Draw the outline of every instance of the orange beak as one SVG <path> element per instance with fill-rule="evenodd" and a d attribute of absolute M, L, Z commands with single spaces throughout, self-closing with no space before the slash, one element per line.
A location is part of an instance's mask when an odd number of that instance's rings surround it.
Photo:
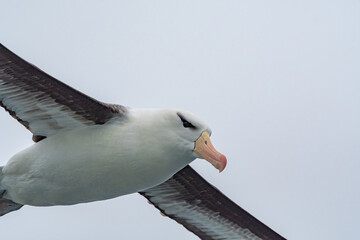
<path fill-rule="evenodd" d="M 226 157 L 215 149 L 212 144 L 210 140 L 210 136 L 209 135 L 205 130 L 195 142 L 195 145 L 194 152 L 202 158 L 210 162 L 213 166 L 219 170 L 219 172 L 223 171 L 227 163 L 227 161 Z"/>

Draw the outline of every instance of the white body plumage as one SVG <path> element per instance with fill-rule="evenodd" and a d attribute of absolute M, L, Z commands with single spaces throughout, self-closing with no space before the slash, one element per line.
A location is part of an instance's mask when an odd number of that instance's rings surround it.
<path fill-rule="evenodd" d="M 4 197 L 21 204 L 40 206 L 66 205 L 107 199 L 143 190 L 162 183 L 197 157 L 193 151 L 195 139 L 200 135 L 196 133 L 189 135 L 188 131 L 183 133 L 179 132 L 179 120 L 175 110 L 130 110 L 126 120 L 120 122 L 112 121 L 103 125 L 96 125 L 64 132 L 49 137 L 16 154 L 3 169 L 3 177 L 1 185 L 7 190 Z M 190 118 L 195 118 L 190 113 L 184 113 Z"/>

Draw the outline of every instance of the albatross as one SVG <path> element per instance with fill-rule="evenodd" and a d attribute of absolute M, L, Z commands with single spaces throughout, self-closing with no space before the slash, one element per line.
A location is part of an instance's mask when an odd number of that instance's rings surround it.
<path fill-rule="evenodd" d="M 104 200 L 138 192 L 165 215 L 173 219 L 202 239 L 267 239 L 275 240 L 284 238 L 251 215 L 228 198 L 194 171 L 188 164 L 197 158 L 206 160 L 221 172 L 225 168 L 227 161 L 226 157 L 215 149 L 210 140 L 211 129 L 205 122 L 190 112 L 176 109 L 133 109 L 119 105 L 100 102 L 68 86 L 27 62 L 0 44 L 0 105 L 32 133 L 35 144 L 16 154 L 0 170 L 0 216 L 19 209 L 24 205 L 39 206 L 70 205 L 81 203 Z"/>

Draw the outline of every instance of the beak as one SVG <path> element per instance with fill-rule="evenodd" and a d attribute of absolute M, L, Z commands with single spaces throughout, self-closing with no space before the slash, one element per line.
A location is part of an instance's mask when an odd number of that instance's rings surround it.
<path fill-rule="evenodd" d="M 213 166 L 219 170 L 219 172 L 223 171 L 227 163 L 227 161 L 226 157 L 215 149 L 212 144 L 210 140 L 210 136 L 209 135 L 205 130 L 195 142 L 195 145 L 194 152 L 202 158 L 210 162 Z"/>

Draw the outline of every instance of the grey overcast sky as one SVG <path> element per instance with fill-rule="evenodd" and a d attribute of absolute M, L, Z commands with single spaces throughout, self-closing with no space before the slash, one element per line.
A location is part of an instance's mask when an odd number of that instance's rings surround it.
<path fill-rule="evenodd" d="M 203 118 L 212 128 L 214 145 L 228 157 L 228 166 L 221 175 L 205 161 L 197 160 L 191 165 L 203 176 L 241 206 L 288 239 L 360 239 L 360 1 L 352 0 L 260 1 L 223 0 L 189 1 L 24 1 L 0 0 L 0 41 L 8 48 L 53 76 L 79 90 L 102 101 L 121 104 L 135 108 L 176 108 L 187 109 Z M 27 207 L 0 218 L 0 238 L 6 240 L 35 239 L 40 240 L 87 239 L 198 239 L 182 226 L 163 216 L 137 193 L 110 200 L 67 207 Z M 4 111 L 0 111 L 0 165 L 4 165 L 12 155 L 32 144 L 30 133 Z"/>

